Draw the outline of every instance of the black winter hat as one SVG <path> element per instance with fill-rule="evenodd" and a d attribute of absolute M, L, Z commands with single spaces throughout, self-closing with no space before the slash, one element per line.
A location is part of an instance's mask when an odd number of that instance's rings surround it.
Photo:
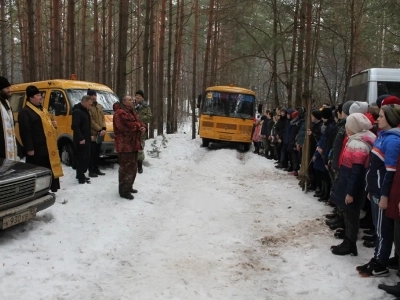
<path fill-rule="evenodd" d="M 40 94 L 40 92 L 38 88 L 35 86 L 31 85 L 26 88 L 26 94 L 28 99 L 38 94 Z"/>
<path fill-rule="evenodd" d="M 326 108 L 322 109 L 321 114 L 321 118 L 325 119 L 329 119 L 333 116 L 332 109 L 328 107 L 324 107 Z"/>
<path fill-rule="evenodd" d="M 10 86 L 11 86 L 11 85 L 7 79 L 8 78 L 2 77 L 4 76 L 0 76 L 0 90 L 1 90 Z"/>
<path fill-rule="evenodd" d="M 88 89 L 87 91 L 87 95 L 92 96 L 97 95 L 96 91 L 91 89 Z"/>
<path fill-rule="evenodd" d="M 138 90 L 135 94 L 136 95 L 141 95 L 144 99 L 144 92 L 142 90 Z"/>
<path fill-rule="evenodd" d="M 312 114 L 316 119 L 321 120 L 321 112 L 317 110 L 313 110 L 312 113 Z"/>
<path fill-rule="evenodd" d="M 392 95 L 386 94 L 379 96 L 376 101 L 377 106 L 380 108 L 381 108 L 381 105 L 384 99 Z"/>

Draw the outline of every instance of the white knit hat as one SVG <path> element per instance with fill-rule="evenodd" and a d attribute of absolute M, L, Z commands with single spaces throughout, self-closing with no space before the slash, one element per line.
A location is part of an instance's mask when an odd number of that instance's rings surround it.
<path fill-rule="evenodd" d="M 346 120 L 346 129 L 347 129 L 354 133 L 357 133 L 371 129 L 372 127 L 371 121 L 363 114 L 361 113 L 354 113 L 349 115 Z"/>
<path fill-rule="evenodd" d="M 351 105 L 349 110 L 350 114 L 356 113 L 360 113 L 364 114 L 368 112 L 368 103 L 366 102 L 356 101 Z"/>

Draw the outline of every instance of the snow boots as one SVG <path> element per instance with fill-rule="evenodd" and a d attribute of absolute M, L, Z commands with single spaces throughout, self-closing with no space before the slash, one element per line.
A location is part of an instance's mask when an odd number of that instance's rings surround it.
<path fill-rule="evenodd" d="M 342 243 L 336 246 L 332 246 L 331 249 L 332 253 L 336 255 L 347 255 L 349 254 L 353 256 L 357 256 L 358 254 L 357 249 L 356 242 L 352 242 L 348 239 L 345 237 Z"/>

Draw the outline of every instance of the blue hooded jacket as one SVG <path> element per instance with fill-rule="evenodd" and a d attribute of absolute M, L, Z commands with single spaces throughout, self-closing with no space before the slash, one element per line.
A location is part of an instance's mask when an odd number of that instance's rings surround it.
<path fill-rule="evenodd" d="M 367 184 L 366 189 L 367 192 L 377 193 L 382 196 L 389 196 L 394 176 L 396 171 L 397 161 L 400 154 L 400 128 L 391 128 L 393 129 L 379 132 L 378 137 L 375 142 L 371 154 L 369 166 L 366 177 Z"/>

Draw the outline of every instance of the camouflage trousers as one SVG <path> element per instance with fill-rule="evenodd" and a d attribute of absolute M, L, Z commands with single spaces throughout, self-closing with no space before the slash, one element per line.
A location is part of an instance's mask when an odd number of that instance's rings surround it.
<path fill-rule="evenodd" d="M 137 160 L 138 152 L 131 152 L 129 153 L 118 153 L 119 173 L 119 194 L 125 194 L 130 193 L 136 177 L 137 171 Z"/>
<path fill-rule="evenodd" d="M 141 138 L 141 142 L 142 150 L 139 150 L 138 153 L 138 160 L 143 161 L 144 161 L 145 157 L 144 149 L 145 145 L 145 141 L 146 139 L 145 135 L 142 135 Z"/>

